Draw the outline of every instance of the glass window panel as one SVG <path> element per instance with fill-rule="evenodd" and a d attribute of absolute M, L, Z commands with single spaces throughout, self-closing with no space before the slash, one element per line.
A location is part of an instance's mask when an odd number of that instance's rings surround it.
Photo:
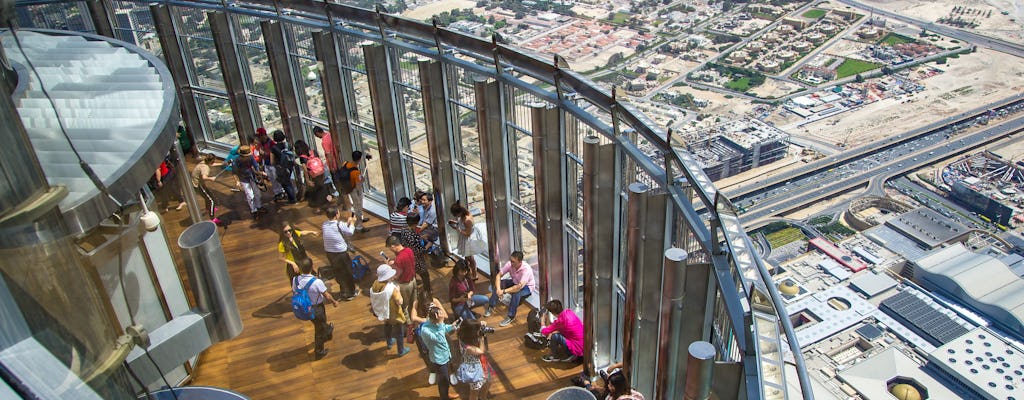
<path fill-rule="evenodd" d="M 295 75 L 294 80 L 299 87 L 299 104 L 302 109 L 301 112 L 304 116 L 317 118 L 322 120 L 326 119 L 326 110 L 323 103 L 322 86 L 313 47 L 311 28 L 292 24 L 286 24 L 285 29 L 286 39 L 288 43 L 288 57 Z"/>
<path fill-rule="evenodd" d="M 59 4 L 51 4 L 20 6 L 16 8 L 16 16 L 20 27 L 27 28 L 34 28 L 64 30 L 95 33 L 95 29 L 90 18 L 82 11 L 87 11 L 87 7 L 82 3 L 63 3 Z"/>
<path fill-rule="evenodd" d="M 429 189 L 433 187 L 431 179 L 432 178 L 429 166 L 424 163 L 426 162 L 419 162 L 409 161 L 407 166 L 411 172 L 413 179 L 413 186 L 414 190 L 420 190 L 432 192 L 433 191 Z"/>
<path fill-rule="evenodd" d="M 254 93 L 269 98 L 276 98 L 276 92 L 273 81 L 273 77 L 269 66 L 269 62 L 264 48 L 260 47 L 244 46 L 240 46 L 239 56 L 244 60 L 243 63 L 249 67 L 249 73 L 247 85 L 249 90 Z"/>
<path fill-rule="evenodd" d="M 176 7 L 174 9 L 179 18 L 180 23 L 179 35 L 183 49 L 186 66 L 190 72 L 190 81 L 192 85 L 224 91 L 226 90 L 220 64 L 206 14 L 201 9 Z"/>
<path fill-rule="evenodd" d="M 254 101 L 256 109 L 258 113 L 257 127 L 264 127 L 269 133 L 279 129 L 283 130 L 283 126 L 279 107 L 274 103 L 263 101 Z"/>
<path fill-rule="evenodd" d="M 535 187 L 533 143 L 532 136 L 525 132 L 511 128 L 509 132 L 514 132 L 515 143 L 509 143 L 510 147 L 510 159 L 515 166 L 513 170 L 518 172 L 516 179 L 517 183 L 513 188 L 512 198 L 517 200 L 523 207 L 529 210 L 535 210 Z"/>
<path fill-rule="evenodd" d="M 379 154 L 379 147 L 375 132 L 360 127 L 353 132 L 358 133 L 357 144 L 354 148 L 359 149 L 373 158 L 366 160 L 366 168 L 365 172 L 366 178 L 363 183 L 364 185 L 364 193 L 374 191 L 383 193 L 385 189 Z"/>
<path fill-rule="evenodd" d="M 121 261 L 115 256 L 97 268 L 104 285 L 106 293 L 110 294 L 110 302 L 121 323 L 125 326 L 131 325 L 132 320 L 150 329 L 155 329 L 167 322 L 162 305 L 142 253 L 139 247 L 132 247 L 126 256 Z M 130 304 L 126 306 L 122 290 L 127 290 L 126 294 Z M 123 283 L 120 279 L 119 271 L 123 267 Z"/>
<path fill-rule="evenodd" d="M 208 135 L 206 140 L 234 145 L 240 144 L 237 131 L 229 103 L 227 99 L 202 95 L 196 95 L 197 102 L 202 109 L 200 115 L 205 118 L 206 129 L 203 130 Z"/>
<path fill-rule="evenodd" d="M 583 245 L 576 237 L 570 237 L 567 241 L 568 267 L 565 272 L 568 279 L 568 287 L 570 288 L 568 302 L 574 309 L 578 311 L 582 310 L 583 304 L 583 291 L 584 285 L 583 270 L 584 266 L 583 261 Z"/>
<path fill-rule="evenodd" d="M 112 1 L 111 5 L 113 9 L 113 25 L 116 38 L 120 40 L 135 44 L 162 58 L 163 54 L 156 32 L 155 25 L 147 3 L 138 3 L 126 1 Z"/>
<path fill-rule="evenodd" d="M 520 240 L 519 247 L 513 242 L 513 248 L 521 249 L 524 253 L 526 259 L 530 261 L 536 268 L 536 262 L 538 255 L 538 247 L 536 221 L 530 216 L 513 211 L 513 216 L 514 224 L 512 229 L 518 231 L 518 236 Z M 534 275 L 539 277 L 539 274 Z"/>
<path fill-rule="evenodd" d="M 419 89 L 419 72 L 417 62 L 419 57 L 416 53 L 408 52 L 396 55 L 399 67 L 395 73 L 394 82 Z"/>
<path fill-rule="evenodd" d="M 342 36 L 339 42 L 339 48 L 342 65 L 361 72 L 365 72 L 365 59 L 361 45 L 373 43 L 367 40 L 360 40 L 356 38 L 347 36 Z"/>
<path fill-rule="evenodd" d="M 474 81 L 480 77 L 476 74 L 468 72 L 464 69 L 455 67 L 449 67 L 451 77 L 449 80 L 451 100 L 466 107 L 475 107 L 475 92 L 473 87 Z"/>
<path fill-rule="evenodd" d="M 463 107 L 455 107 L 456 115 L 459 125 L 459 130 L 455 141 L 456 151 L 455 157 L 459 161 L 466 165 L 467 168 L 479 174 L 481 166 L 480 155 L 480 147 L 477 126 L 477 113 L 473 110 Z"/>
<path fill-rule="evenodd" d="M 422 95 L 420 91 L 403 86 L 397 86 L 396 93 L 400 96 L 397 103 L 404 118 L 404 125 L 402 141 L 405 146 L 404 150 L 406 150 L 418 156 L 423 159 L 429 159 L 429 149 L 427 145 L 426 134 L 426 129 L 422 103 Z"/>
<path fill-rule="evenodd" d="M 374 129 L 375 125 L 372 107 L 369 96 L 369 88 L 367 75 L 357 72 L 350 72 L 352 87 L 350 102 L 351 107 L 350 114 L 354 121 L 365 126 L 369 129 Z"/>

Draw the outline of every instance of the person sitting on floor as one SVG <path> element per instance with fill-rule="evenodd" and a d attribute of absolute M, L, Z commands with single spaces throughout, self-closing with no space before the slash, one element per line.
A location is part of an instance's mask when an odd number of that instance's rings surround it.
<path fill-rule="evenodd" d="M 548 337 L 550 353 L 542 358 L 545 362 L 575 362 L 583 356 L 584 338 L 584 326 L 573 310 L 564 308 L 561 300 L 553 299 L 545 305 L 546 310 L 556 316 L 554 321 L 541 329 L 541 334 Z M 548 313 L 542 313 L 546 320 Z"/>

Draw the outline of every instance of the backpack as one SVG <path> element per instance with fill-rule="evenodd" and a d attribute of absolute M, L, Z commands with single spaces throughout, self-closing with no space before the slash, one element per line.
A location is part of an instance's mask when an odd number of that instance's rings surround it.
<path fill-rule="evenodd" d="M 324 172 L 325 168 L 322 160 L 318 157 L 314 155 L 305 155 L 303 159 L 311 177 L 317 177 L 321 176 Z"/>
<path fill-rule="evenodd" d="M 533 309 L 528 313 L 527 320 L 527 332 L 538 333 L 541 331 L 541 310 Z"/>
<path fill-rule="evenodd" d="M 300 289 L 293 295 L 291 300 L 293 313 L 297 319 L 307 321 L 315 319 L 315 310 L 309 297 L 308 290 L 313 282 L 319 278 L 311 278 L 304 287 Z M 293 285 L 297 287 L 297 281 L 298 277 L 295 276 Z"/>
<path fill-rule="evenodd" d="M 352 259 L 351 268 L 354 280 L 358 282 L 362 280 L 364 276 L 368 273 L 369 269 L 369 265 L 363 256 L 358 255 Z"/>
<path fill-rule="evenodd" d="M 290 173 L 294 164 L 295 166 L 296 155 L 293 149 L 288 146 L 287 143 L 280 143 L 279 151 L 279 155 L 277 158 L 277 165 L 283 168 L 286 172 Z"/>
<path fill-rule="evenodd" d="M 341 167 L 338 178 L 335 182 L 336 189 L 342 194 L 348 194 L 352 192 L 354 188 L 354 182 L 352 174 L 358 174 L 358 164 L 351 162 L 345 162 Z M 351 167 L 350 165 L 355 165 Z"/>

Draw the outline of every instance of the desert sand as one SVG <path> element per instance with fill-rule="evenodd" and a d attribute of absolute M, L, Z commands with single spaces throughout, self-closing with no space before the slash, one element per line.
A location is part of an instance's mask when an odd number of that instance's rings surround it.
<path fill-rule="evenodd" d="M 1024 3 L 1012 0 L 968 0 L 956 1 L 944 0 L 940 1 L 926 0 L 864 0 L 863 3 L 879 8 L 899 13 L 916 19 L 935 22 L 940 18 L 948 16 L 955 6 L 959 6 L 979 10 L 985 14 L 964 16 L 963 18 L 976 20 L 980 25 L 976 28 L 968 30 L 976 33 L 1001 39 L 1016 43 L 1024 43 Z M 1003 16 L 1004 11 L 1009 14 Z"/>
<path fill-rule="evenodd" d="M 849 147 L 861 145 L 916 128 L 968 110 L 1012 96 L 1024 90 L 1024 63 L 1018 58 L 994 51 L 980 49 L 975 53 L 963 55 L 955 59 L 949 59 L 946 65 L 934 65 L 945 72 L 920 81 L 926 88 L 923 92 L 897 99 L 893 98 L 885 99 L 845 113 L 790 130 L 791 134 L 827 141 L 839 142 L 846 140 Z M 782 128 L 796 120 L 792 118 L 782 119 L 774 117 L 770 120 Z"/>
<path fill-rule="evenodd" d="M 475 8 L 477 2 L 468 0 L 443 0 L 428 4 L 412 9 L 408 10 L 401 15 L 411 19 L 424 20 L 441 13 L 445 11 L 449 11 L 454 9 Z"/>

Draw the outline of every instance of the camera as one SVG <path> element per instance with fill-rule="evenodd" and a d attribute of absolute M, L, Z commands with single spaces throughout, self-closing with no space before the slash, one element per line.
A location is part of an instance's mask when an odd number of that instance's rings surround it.
<path fill-rule="evenodd" d="M 373 158 L 373 156 L 371 154 L 367 153 L 364 156 L 364 158 L 367 160 L 372 160 Z"/>
<path fill-rule="evenodd" d="M 494 333 L 495 332 L 495 328 L 481 325 L 480 329 L 479 330 L 479 336 L 485 336 L 488 334 Z"/>

